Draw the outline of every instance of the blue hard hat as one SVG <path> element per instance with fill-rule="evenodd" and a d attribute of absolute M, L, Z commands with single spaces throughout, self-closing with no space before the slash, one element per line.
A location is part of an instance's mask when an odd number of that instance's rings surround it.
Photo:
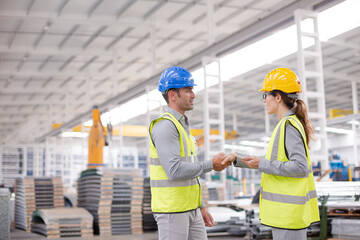
<path fill-rule="evenodd" d="M 174 88 L 181 88 L 185 87 L 196 86 L 196 85 L 192 76 L 190 72 L 184 68 L 176 66 L 174 66 L 164 70 L 159 79 L 158 88 L 159 92 L 164 92 L 169 89 Z"/>

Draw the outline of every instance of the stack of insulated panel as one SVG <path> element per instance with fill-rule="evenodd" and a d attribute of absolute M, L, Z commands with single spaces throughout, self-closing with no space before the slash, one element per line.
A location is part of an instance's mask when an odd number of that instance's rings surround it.
<path fill-rule="evenodd" d="M 250 239 L 268 239 L 272 237 L 272 232 L 271 227 L 266 226 L 261 224 L 259 217 L 259 207 L 255 207 L 250 209 L 246 210 L 246 222 L 248 223 L 250 232 Z"/>
<path fill-rule="evenodd" d="M 219 200 L 219 198 L 217 188 L 208 188 L 209 197 L 207 198 L 211 201 L 215 201 Z"/>
<path fill-rule="evenodd" d="M 73 237 L 89 237 L 93 236 L 93 231 L 92 227 L 93 223 L 93 217 L 89 212 L 82 208 L 59 208 L 57 209 L 46 209 L 34 211 L 32 215 L 31 228 L 32 232 L 38 233 L 50 238 Z"/>
<path fill-rule="evenodd" d="M 34 178 L 29 177 L 25 178 L 20 178 L 16 179 L 15 194 L 16 194 L 15 203 L 15 227 L 21 229 L 25 230 L 30 231 L 30 225 L 31 215 L 33 211 L 40 209 L 55 208 L 59 208 L 64 207 L 63 187 L 61 178 L 48 178 L 44 177 Z"/>
<path fill-rule="evenodd" d="M 150 179 L 151 178 L 147 177 L 145 178 L 144 179 L 144 183 L 143 187 L 144 191 L 143 200 L 142 210 L 143 220 L 142 225 L 143 223 L 143 230 L 146 231 L 153 230 L 157 230 L 157 224 L 154 218 L 151 208 L 151 194 L 150 183 Z"/>
<path fill-rule="evenodd" d="M 0 239 L 6 240 L 10 239 L 10 193 L 8 189 L 9 188 L 0 188 L 0 220 L 1 218 L 0 225 Z"/>
<path fill-rule="evenodd" d="M 104 236 L 142 233 L 142 212 L 143 186 L 142 169 L 89 169 L 82 172 L 78 184 L 78 201 L 77 206 L 86 208 L 94 217 L 94 233 Z"/>
<path fill-rule="evenodd" d="M 209 197 L 210 199 L 209 194 L 209 190 L 206 185 L 206 182 L 201 182 L 201 194 L 202 200 L 204 203 L 206 207 L 208 205 Z"/>

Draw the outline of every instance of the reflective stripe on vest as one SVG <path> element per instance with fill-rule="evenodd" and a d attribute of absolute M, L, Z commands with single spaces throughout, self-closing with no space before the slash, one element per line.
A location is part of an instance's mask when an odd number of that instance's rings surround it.
<path fill-rule="evenodd" d="M 285 130 L 286 124 L 290 124 L 298 130 L 302 137 L 307 156 L 308 170 L 304 176 L 291 176 L 293 177 L 278 176 L 262 173 L 260 196 L 260 215 L 261 223 L 273 227 L 289 229 L 300 229 L 308 227 L 313 222 L 319 221 L 319 217 L 317 197 L 310 160 L 308 147 L 307 147 L 305 131 L 301 123 L 295 115 L 291 115 L 286 117 L 279 122 L 275 128 L 271 137 L 265 158 L 271 161 L 289 161 L 286 155 L 285 148 Z"/>
<path fill-rule="evenodd" d="M 150 135 L 150 182 L 152 198 L 152 212 L 159 213 L 184 212 L 198 208 L 201 204 L 201 188 L 197 178 L 186 180 L 178 180 L 170 181 L 161 165 L 157 152 L 151 137 L 152 128 L 156 122 L 164 120 L 170 120 L 175 126 L 179 134 L 180 154 L 180 161 L 187 162 L 192 162 L 192 157 L 196 156 L 195 143 L 192 137 L 188 135 L 184 128 L 174 116 L 168 112 L 166 112 L 152 122 L 149 129 Z"/>
<path fill-rule="evenodd" d="M 313 198 L 317 198 L 317 195 L 315 190 L 311 191 L 306 194 L 306 196 L 295 196 L 283 194 L 279 194 L 268 192 L 263 191 L 263 189 L 261 186 L 260 190 L 260 194 L 262 194 L 262 199 L 263 199 L 271 201 L 284 203 L 299 204 L 303 205 L 305 204 Z"/>

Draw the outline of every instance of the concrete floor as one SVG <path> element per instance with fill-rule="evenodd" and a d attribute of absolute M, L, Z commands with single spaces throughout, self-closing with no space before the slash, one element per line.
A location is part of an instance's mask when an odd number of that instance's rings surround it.
<path fill-rule="evenodd" d="M 60 238 L 63 240 L 63 239 L 70 240 L 81 240 L 85 239 L 90 240 L 157 240 L 157 233 L 155 232 L 147 232 L 140 235 L 120 235 L 109 237 L 102 237 L 98 236 L 82 238 L 81 237 L 71 238 Z M 31 240 L 46 239 L 44 236 L 32 233 L 29 233 L 25 231 L 17 229 L 11 229 L 11 235 L 10 233 L 11 240 Z M 228 234 L 224 233 L 218 233 L 216 234 L 212 233 L 208 236 L 209 240 L 235 240 L 233 239 L 239 240 L 244 239 L 246 238 L 240 238 L 236 236 L 229 236 Z"/>

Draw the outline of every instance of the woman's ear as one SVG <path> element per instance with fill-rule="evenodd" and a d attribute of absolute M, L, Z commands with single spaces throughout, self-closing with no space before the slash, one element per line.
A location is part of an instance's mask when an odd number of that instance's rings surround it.
<path fill-rule="evenodd" d="M 282 98 L 280 94 L 276 94 L 276 97 L 275 98 L 278 103 L 280 103 L 282 100 Z"/>

